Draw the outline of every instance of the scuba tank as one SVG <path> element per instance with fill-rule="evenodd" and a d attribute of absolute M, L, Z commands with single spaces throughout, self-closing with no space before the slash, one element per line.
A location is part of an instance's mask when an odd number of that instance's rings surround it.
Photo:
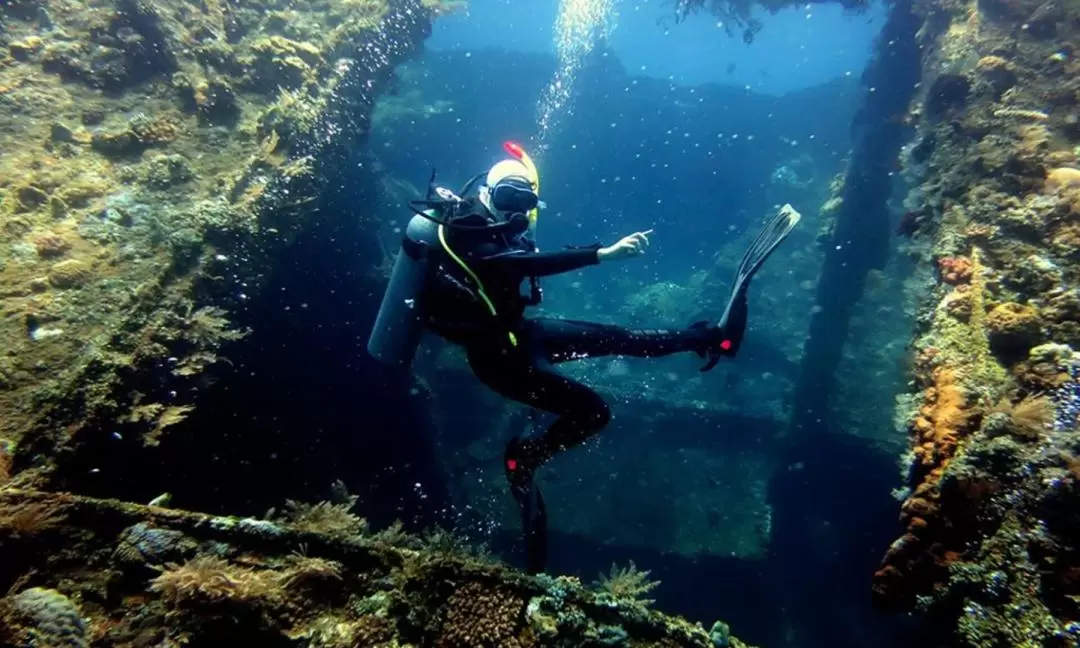
<path fill-rule="evenodd" d="M 424 330 L 426 321 L 425 296 L 435 278 L 440 263 L 448 258 L 459 266 L 472 281 L 475 293 L 494 317 L 496 312 L 479 279 L 462 259 L 450 248 L 445 236 L 446 229 L 450 228 L 495 234 L 501 232 L 528 232 L 535 237 L 538 209 L 534 208 L 527 214 L 519 215 L 524 222 L 513 220 L 501 223 L 469 224 L 455 222 L 453 214 L 484 174 L 475 176 L 457 193 L 435 185 L 435 172 L 432 171 L 426 200 L 408 201 L 415 214 L 408 223 L 388 284 L 367 344 L 368 353 L 386 365 L 407 367 L 411 365 Z M 539 181 L 535 165 L 521 146 L 512 142 L 505 142 L 504 149 L 524 164 L 533 178 L 538 191 Z M 533 305 L 540 302 L 540 290 L 535 278 L 530 278 Z M 512 332 L 507 334 L 512 345 L 518 345 Z"/>
<path fill-rule="evenodd" d="M 435 268 L 435 262 L 432 258 L 439 246 L 436 222 L 417 214 L 409 221 L 381 304 L 367 346 L 368 352 L 374 357 L 387 365 L 407 367 L 411 365 L 424 329 L 424 295 Z M 433 210 L 428 210 L 429 214 L 433 215 Z"/>

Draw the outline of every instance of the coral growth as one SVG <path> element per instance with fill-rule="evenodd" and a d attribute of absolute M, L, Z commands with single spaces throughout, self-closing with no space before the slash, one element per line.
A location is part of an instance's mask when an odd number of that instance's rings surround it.
<path fill-rule="evenodd" d="M 348 494 L 340 480 L 334 484 L 335 502 L 324 501 L 314 504 L 301 503 L 290 500 L 286 502 L 286 508 L 281 522 L 299 531 L 323 533 L 345 537 L 359 536 L 367 530 L 367 521 L 351 513 L 351 509 L 355 506 L 358 496 Z"/>
<path fill-rule="evenodd" d="M 1007 302 L 994 307 L 987 315 L 987 324 L 991 345 L 995 348 L 1001 350 L 1020 350 L 1026 354 L 1027 350 L 1038 344 L 1041 340 L 1041 318 L 1035 307 L 1029 304 L 1022 304 Z"/>
<path fill-rule="evenodd" d="M 600 590 L 619 600 L 639 603 L 647 606 L 655 601 L 644 597 L 661 584 L 659 581 L 653 581 L 647 580 L 651 572 L 638 570 L 632 560 L 627 568 L 619 568 L 613 564 L 609 574 L 601 574 L 597 583 Z"/>
<path fill-rule="evenodd" d="M 80 287 L 87 283 L 92 278 L 92 270 L 88 264 L 78 259 L 68 259 L 57 263 L 51 266 L 48 271 L 49 283 L 58 288 L 67 289 Z"/>
<path fill-rule="evenodd" d="M 1068 167 L 1061 167 L 1050 170 L 1047 174 L 1046 181 L 1046 188 L 1051 191 L 1056 191 L 1069 190 L 1080 187 L 1080 169 Z"/>
<path fill-rule="evenodd" d="M 954 285 L 970 281 L 972 272 L 972 267 L 971 260 L 965 257 L 946 257 L 938 259 L 938 265 L 941 275 L 942 280 L 946 283 Z"/>
<path fill-rule="evenodd" d="M 0 2 L 4 54 L 0 58 L 0 150 L 4 151 L 0 183 L 0 310 L 0 346 L 6 351 L 0 369 L 0 436 L 34 450 L 35 477 L 47 480 L 54 474 L 51 453 L 60 445 L 77 454 L 87 438 L 80 430 L 119 430 L 126 436 L 146 435 L 146 448 L 157 445 L 162 430 L 197 409 L 210 369 L 225 370 L 215 351 L 228 334 L 208 345 L 190 339 L 192 313 L 211 313 L 233 332 L 237 311 L 267 283 L 274 252 L 317 219 L 324 149 L 333 148 L 332 163 L 363 145 L 373 98 L 381 92 L 395 65 L 423 42 L 431 14 L 420 2 L 336 1 L 291 9 L 276 3 L 245 3 L 121 0 L 102 2 Z M 281 141 L 268 153 L 257 145 L 276 129 Z M 365 93 L 339 91 L 345 82 L 363 85 Z M 168 383 L 170 388 L 147 394 L 141 386 Z M 190 397 L 170 400 L 170 391 Z M 317 136 L 320 127 L 335 136 Z"/>
<path fill-rule="evenodd" d="M 477 583 L 466 583 L 453 591 L 442 610 L 442 615 L 437 638 L 434 644 L 435 648 L 453 648 L 469 646 L 504 646 L 508 648 L 520 648 L 532 643 L 524 634 L 523 613 L 526 602 L 510 588 L 490 588 Z"/>
<path fill-rule="evenodd" d="M 1080 278 L 1075 251 L 1080 243 L 1076 195 L 1080 180 L 1076 157 L 1080 144 L 1075 109 L 1080 84 L 1071 45 L 1080 34 L 1080 24 L 1065 19 L 1064 4 L 983 2 L 944 12 L 928 2 L 913 6 L 924 23 L 919 35 L 924 79 L 938 80 L 921 90 L 925 111 L 913 111 L 917 138 L 902 171 L 912 189 L 908 199 L 926 214 L 920 232 L 929 245 L 911 251 L 939 267 L 939 281 L 920 313 L 913 372 L 923 403 L 910 426 L 913 436 L 907 497 L 900 511 L 906 532 L 889 548 L 874 581 L 875 600 L 884 605 L 931 612 L 946 644 L 973 648 L 1080 645 L 1076 546 L 1080 537 L 1075 515 L 1079 492 L 1075 475 L 1080 439 L 1077 423 L 1077 357 L 1070 346 L 1080 342 Z"/>
<path fill-rule="evenodd" d="M 85 648 L 90 645 L 86 626 L 78 609 L 68 597 L 52 589 L 36 587 L 21 592 L 0 603 L 0 643 L 13 646 L 43 647 Z"/>
<path fill-rule="evenodd" d="M 160 595 L 166 603 L 173 606 L 207 604 L 227 602 L 250 603 L 261 600 L 270 601 L 280 594 L 280 582 L 277 573 L 256 570 L 232 564 L 218 557 L 208 555 L 195 558 L 181 565 L 170 564 L 150 584 L 150 590 Z"/>
<path fill-rule="evenodd" d="M 1006 434 L 1010 434 L 1019 439 L 1032 441 L 1036 441 L 1053 429 L 1055 418 L 1054 402 L 1046 396 L 1032 396 L 1028 395 L 1015 404 L 1005 397 L 988 411 L 983 421 L 983 433 L 990 437 Z"/>
<path fill-rule="evenodd" d="M 258 520 L 226 518 L 82 497 L 0 489 L 0 510 L 65 505 L 74 511 L 50 541 L 0 541 L 0 573 L 16 582 L 14 594 L 0 600 L 0 643 L 1 647 L 93 645 L 231 645 L 241 636 L 245 645 L 290 645 L 298 641 L 313 646 L 415 645 L 447 647 L 627 645 L 662 648 L 746 648 L 717 622 L 711 634 L 700 625 L 663 615 L 633 602 L 589 591 L 573 578 L 534 577 L 461 553 L 443 554 L 398 531 L 365 537 L 329 535 L 318 531 L 295 531 Z M 158 558 L 188 553 L 195 548 L 200 552 L 163 566 L 147 569 Z M 94 602 L 78 611 L 68 598 L 76 593 Z M 41 586 L 23 590 L 28 577 Z M 118 535 L 124 550 L 114 548 Z"/>
<path fill-rule="evenodd" d="M 46 259 L 58 257 L 62 256 L 70 250 L 72 246 L 70 242 L 56 234 L 49 233 L 36 237 L 33 242 L 36 250 L 39 257 Z"/>
<path fill-rule="evenodd" d="M 31 538 L 60 525 L 64 520 L 64 515 L 61 509 L 44 502 L 32 502 L 22 505 L 0 507 L 0 537 L 19 538 Z"/>

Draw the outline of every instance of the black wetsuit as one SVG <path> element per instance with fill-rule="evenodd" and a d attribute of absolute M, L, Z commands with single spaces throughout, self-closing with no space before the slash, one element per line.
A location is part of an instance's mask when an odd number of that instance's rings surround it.
<path fill-rule="evenodd" d="M 580 321 L 525 317 L 526 307 L 538 302 L 537 278 L 568 272 L 599 263 L 598 246 L 539 253 L 526 237 L 509 234 L 509 226 L 528 222 L 512 218 L 500 223 L 474 197 L 452 206 L 441 231 L 453 253 L 436 254 L 438 269 L 425 293 L 429 329 L 464 347 L 470 364 L 479 379 L 500 394 L 534 408 L 557 415 L 557 419 L 540 437 L 511 439 L 506 449 L 504 469 L 511 491 L 521 509 L 529 572 L 542 571 L 546 560 L 546 507 L 532 478 L 536 469 L 558 453 L 579 445 L 607 425 L 611 412 L 602 397 L 590 388 L 557 372 L 557 363 L 583 358 L 615 355 L 655 357 L 691 350 L 708 359 L 701 371 L 710 370 L 720 358 L 737 355 L 747 324 L 747 290 L 751 279 L 771 253 L 799 221 L 800 214 L 787 204 L 766 222 L 742 256 L 721 321 L 716 326 L 701 322 L 686 329 L 633 329 Z M 527 279 L 533 286 L 532 296 L 523 296 L 520 289 Z"/>
<path fill-rule="evenodd" d="M 538 278 L 568 272 L 599 263 L 598 246 L 539 253 L 525 236 L 452 226 L 442 229 L 452 254 L 442 253 L 426 295 L 427 325 L 432 331 L 464 347 L 474 375 L 497 393 L 534 408 L 557 415 L 555 422 L 536 438 L 513 437 L 506 447 L 504 468 L 511 492 L 521 509 L 528 571 L 542 571 L 546 562 L 546 508 L 539 489 L 532 483 L 535 470 L 555 455 L 580 444 L 606 426 L 611 416 L 608 405 L 596 391 L 560 373 L 554 365 L 581 358 L 616 355 L 653 358 L 689 350 L 710 358 L 709 367 L 721 356 L 734 356 L 740 346 L 746 324 L 745 288 L 735 291 L 722 328 L 701 323 L 685 329 L 636 329 L 572 320 L 524 317 L 526 308 L 538 302 Z M 452 223 L 490 223 L 495 221 L 475 197 L 455 206 Z M 524 297 L 521 286 L 529 279 L 534 293 Z"/>
<path fill-rule="evenodd" d="M 745 296 L 734 309 L 721 341 L 717 330 L 703 326 L 679 330 L 657 329 L 636 329 L 572 320 L 524 317 L 525 309 L 532 301 L 520 293 L 525 280 L 568 272 L 599 263 L 598 246 L 537 253 L 528 240 L 509 241 L 493 235 L 485 240 L 473 232 L 450 231 L 449 243 L 478 277 L 496 310 L 496 317 L 464 287 L 474 283 L 450 260 L 443 261 L 443 286 L 437 286 L 429 297 L 430 329 L 464 347 L 473 373 L 492 390 L 512 399 L 559 417 L 540 437 L 517 440 L 507 453 L 507 473 L 512 485 L 530 479 L 534 470 L 556 454 L 582 443 L 609 423 L 610 411 L 602 397 L 589 387 L 558 372 L 554 365 L 570 360 L 613 355 L 656 357 L 686 351 L 705 353 L 719 342 L 721 355 L 734 355 L 741 340 L 746 318 Z M 509 333 L 517 340 L 511 344 Z"/>

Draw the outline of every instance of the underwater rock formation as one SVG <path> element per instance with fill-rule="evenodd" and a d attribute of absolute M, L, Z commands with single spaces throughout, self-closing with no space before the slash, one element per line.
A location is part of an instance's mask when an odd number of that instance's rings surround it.
<path fill-rule="evenodd" d="M 57 459 L 78 457 L 84 441 L 111 435 L 151 449 L 170 429 L 196 412 L 209 384 L 230 370 L 220 351 L 247 335 L 244 309 L 261 294 L 278 253 L 304 232 L 338 191 L 339 162 L 362 144 L 372 103 L 398 63 L 411 54 L 430 30 L 430 4 L 417 0 L 188 2 L 184 0 L 112 0 L 96 3 L 67 0 L 22 0 L 0 6 L 0 146 L 4 152 L 0 180 L 0 407 L 0 440 L 15 447 L 12 470 L 26 483 L 64 482 Z"/>
<path fill-rule="evenodd" d="M 354 519 L 339 505 L 293 506 L 293 516 L 275 520 L 210 516 L 166 508 L 11 489 L 0 490 L 0 587 L 9 594 L 0 600 L 0 646 L 202 646 L 235 645 L 348 647 L 359 646 L 569 646 L 746 647 L 719 621 L 710 630 L 650 610 L 644 596 L 655 584 L 634 568 L 615 570 L 592 589 L 571 577 L 527 577 L 471 552 L 448 536 L 410 537 L 394 527 L 378 533 L 353 533 Z"/>
<path fill-rule="evenodd" d="M 1080 195 L 1075 182 L 1080 166 L 1080 61 L 1076 58 L 1080 27 L 1070 3 L 1020 1 L 915 3 L 915 11 L 924 24 L 918 33 L 923 80 L 904 120 L 916 126 L 916 137 L 901 156 L 904 177 L 911 189 L 904 205 L 913 215 L 914 247 L 925 266 L 938 268 L 936 285 L 920 310 L 912 367 L 918 392 L 900 412 L 911 433 L 907 490 L 900 515 L 906 531 L 888 550 L 873 580 L 876 602 L 891 608 L 918 608 L 939 622 L 951 644 L 976 648 L 999 646 L 1074 646 L 1080 643 L 1080 529 L 1076 515 L 1080 494 L 1080 431 L 1077 427 L 1078 364 L 1077 292 L 1080 287 L 1076 234 L 1080 229 Z"/>

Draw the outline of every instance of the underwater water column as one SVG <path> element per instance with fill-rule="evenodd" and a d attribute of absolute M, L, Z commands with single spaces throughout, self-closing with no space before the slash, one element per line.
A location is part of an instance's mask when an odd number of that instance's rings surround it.
<path fill-rule="evenodd" d="M 543 155 L 548 137 L 557 125 L 559 116 L 564 112 L 572 94 L 576 78 L 588 56 L 594 48 L 597 41 L 609 35 L 614 27 L 613 0 L 560 0 L 554 31 L 554 42 L 557 64 L 552 79 L 542 92 L 537 108 L 537 133 L 535 138 L 538 154 Z"/>
<path fill-rule="evenodd" d="M 826 420 L 830 401 L 834 396 L 836 374 L 847 335 L 853 307 L 861 298 L 868 272 L 885 267 L 892 231 L 887 203 L 892 187 L 896 157 L 911 129 L 894 117 L 905 113 L 919 80 L 919 49 L 914 36 L 921 23 L 913 13 L 911 1 L 893 3 L 887 23 L 878 38 L 875 55 L 862 77 L 865 94 L 852 126 L 852 155 L 846 171 L 842 196 L 843 202 L 835 217 L 836 221 L 818 287 L 815 312 L 812 317 L 794 397 L 791 428 L 796 433 L 819 429 Z"/>

